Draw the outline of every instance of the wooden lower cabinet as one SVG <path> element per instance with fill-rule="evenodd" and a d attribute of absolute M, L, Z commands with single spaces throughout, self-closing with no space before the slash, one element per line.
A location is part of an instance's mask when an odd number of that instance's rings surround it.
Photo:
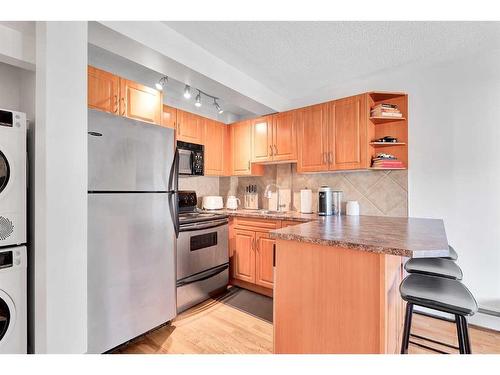
<path fill-rule="evenodd" d="M 273 255 L 275 240 L 269 238 L 269 234 L 265 232 L 256 232 L 255 235 L 256 250 L 256 254 L 255 279 L 255 284 L 263 286 L 272 289 L 274 281 L 273 278 Z"/>
<path fill-rule="evenodd" d="M 398 353 L 402 328 L 402 302 L 398 289 L 401 278 L 401 257 L 391 255 L 372 253 L 367 251 L 284 240 L 276 240 L 276 261 L 274 269 L 274 353 L 279 354 L 341 354 Z"/>
<path fill-rule="evenodd" d="M 255 253 L 254 249 L 255 237 L 255 232 L 247 230 L 234 229 L 233 236 L 234 234 L 234 248 L 232 252 L 232 257 L 231 262 L 233 278 L 253 283 L 255 282 Z"/>
<path fill-rule="evenodd" d="M 274 282 L 273 267 L 273 256 L 275 241 L 269 237 L 269 230 L 281 228 L 281 221 L 277 220 L 260 220 L 262 219 L 233 218 L 230 224 L 230 232 L 229 236 L 230 250 L 231 278 L 235 281 L 241 281 L 247 284 L 242 284 L 234 283 L 239 286 L 250 289 L 262 294 L 271 295 Z"/>

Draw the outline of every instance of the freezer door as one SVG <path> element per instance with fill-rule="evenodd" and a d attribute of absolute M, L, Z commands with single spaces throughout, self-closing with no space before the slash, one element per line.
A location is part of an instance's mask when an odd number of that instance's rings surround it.
<path fill-rule="evenodd" d="M 168 179 L 174 155 L 174 133 L 173 129 L 145 123 L 94 110 L 89 110 L 88 115 L 88 191 L 168 191 Z"/>
<path fill-rule="evenodd" d="M 168 193 L 123 193 L 121 194 L 89 194 L 88 201 L 88 353 L 105 352 L 174 318 L 176 314 L 175 237 L 172 223 L 168 210 Z"/>

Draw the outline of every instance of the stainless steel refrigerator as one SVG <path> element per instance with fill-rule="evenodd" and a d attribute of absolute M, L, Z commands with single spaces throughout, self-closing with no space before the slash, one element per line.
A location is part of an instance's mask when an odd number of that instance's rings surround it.
<path fill-rule="evenodd" d="M 174 163 L 174 130 L 89 109 L 88 118 L 88 321 L 88 353 L 103 353 L 172 319 L 176 314 L 176 289 L 175 258 L 177 214 L 175 204 L 175 193 L 177 176 Z"/>

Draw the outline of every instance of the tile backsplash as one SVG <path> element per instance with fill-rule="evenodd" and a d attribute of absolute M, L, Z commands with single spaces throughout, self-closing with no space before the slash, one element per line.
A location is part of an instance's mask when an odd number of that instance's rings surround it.
<path fill-rule="evenodd" d="M 392 216 L 407 216 L 408 212 L 407 175 L 407 170 L 379 171 L 358 171 L 303 174 L 297 174 L 295 164 L 266 165 L 264 177 L 220 177 L 219 182 L 219 194 L 225 198 L 229 195 L 235 195 L 243 201 L 246 185 L 257 185 L 259 196 L 259 208 L 269 208 L 268 201 L 263 195 L 266 184 L 275 183 L 280 186 L 280 200 L 287 205 L 287 210 L 300 210 L 300 190 L 306 188 L 313 190 L 313 210 L 317 212 L 317 190 L 322 185 L 327 185 L 337 190 L 343 191 L 343 199 L 345 209 L 345 202 L 349 200 L 357 200 L 360 205 L 360 214 L 365 215 Z"/>

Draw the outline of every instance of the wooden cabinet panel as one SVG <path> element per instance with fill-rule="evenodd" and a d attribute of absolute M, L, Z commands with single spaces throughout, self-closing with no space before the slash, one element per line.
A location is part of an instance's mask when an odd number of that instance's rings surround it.
<path fill-rule="evenodd" d="M 264 232 L 255 232 L 256 248 L 256 267 L 255 280 L 256 284 L 269 288 L 273 288 L 273 255 L 275 240 L 269 238 L 269 234 Z"/>
<path fill-rule="evenodd" d="M 177 109 L 163 104 L 162 121 L 161 125 L 165 127 L 176 129 L 177 111 Z"/>
<path fill-rule="evenodd" d="M 162 110 L 162 96 L 161 92 L 135 82 L 120 78 L 120 114 L 123 116 L 142 121 L 161 124 Z"/>
<path fill-rule="evenodd" d="M 234 247 L 232 250 L 232 260 L 233 278 L 249 282 L 255 283 L 255 232 L 238 229 L 234 229 Z"/>
<path fill-rule="evenodd" d="M 252 120 L 252 160 L 255 162 L 261 162 L 270 161 L 272 158 L 273 133 L 273 129 L 272 117 L 268 116 Z"/>
<path fill-rule="evenodd" d="M 389 255 L 385 255 L 384 263 L 384 279 L 386 292 L 384 297 L 385 299 L 385 346 L 385 353 L 399 354 L 401 342 L 404 319 L 404 305 L 399 292 L 399 286 L 402 280 L 403 273 L 402 270 L 402 258 L 400 257 Z"/>
<path fill-rule="evenodd" d="M 275 161 L 293 161 L 297 159 L 296 144 L 296 123 L 297 111 L 290 111 L 273 115 L 273 141 L 272 145 L 273 149 L 272 158 Z"/>
<path fill-rule="evenodd" d="M 177 139 L 182 141 L 199 144 L 203 144 L 204 138 L 204 126 L 203 117 L 184 111 L 177 109 Z"/>
<path fill-rule="evenodd" d="M 366 147 L 367 141 L 366 115 L 365 111 L 366 95 L 360 95 L 331 102 L 329 114 L 329 149 L 328 153 L 329 165 L 329 170 L 368 168 Z"/>
<path fill-rule="evenodd" d="M 204 119 L 205 132 L 206 136 L 205 145 L 205 175 L 210 175 L 219 176 L 224 175 L 224 144 L 226 125 L 210 119 Z"/>
<path fill-rule="evenodd" d="M 232 168 L 231 175 L 263 175 L 264 170 L 263 166 L 257 165 L 251 163 L 252 151 L 252 123 L 249 121 L 243 121 L 231 125 L 231 150 Z"/>
<path fill-rule="evenodd" d="M 88 107 L 94 109 L 116 114 L 118 114 L 119 108 L 119 94 L 120 86 L 119 84 L 120 78 L 110 73 L 88 65 Z"/>
<path fill-rule="evenodd" d="M 327 124 L 328 104 L 320 104 L 300 110 L 297 140 L 298 138 L 298 163 L 297 168 L 298 172 L 311 172 L 324 171 L 328 170 L 327 154 L 328 150 L 328 129 Z"/>

